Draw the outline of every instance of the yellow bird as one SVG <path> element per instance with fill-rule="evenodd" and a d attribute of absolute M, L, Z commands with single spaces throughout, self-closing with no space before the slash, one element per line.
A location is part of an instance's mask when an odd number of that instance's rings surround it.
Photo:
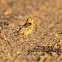
<path fill-rule="evenodd" d="M 33 19 L 32 18 L 28 18 L 26 22 L 22 27 L 22 28 L 19 29 L 18 34 L 19 36 L 19 34 L 26 35 L 27 35 L 32 31 L 33 27 Z"/>

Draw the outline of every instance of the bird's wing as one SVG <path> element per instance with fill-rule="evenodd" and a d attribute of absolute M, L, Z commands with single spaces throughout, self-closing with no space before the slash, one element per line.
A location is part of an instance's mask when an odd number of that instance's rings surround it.
<path fill-rule="evenodd" d="M 23 27 L 27 28 L 31 26 L 31 23 L 26 23 Z"/>

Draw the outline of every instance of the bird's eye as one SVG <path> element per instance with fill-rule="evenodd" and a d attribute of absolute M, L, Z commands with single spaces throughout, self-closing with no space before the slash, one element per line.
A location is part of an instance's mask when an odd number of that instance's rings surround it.
<path fill-rule="evenodd" d="M 32 18 L 31 20 L 33 20 Z"/>

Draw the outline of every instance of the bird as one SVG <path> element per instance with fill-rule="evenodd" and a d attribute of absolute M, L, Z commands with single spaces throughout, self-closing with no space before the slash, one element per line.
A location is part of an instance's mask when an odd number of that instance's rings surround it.
<path fill-rule="evenodd" d="M 18 31 L 18 35 L 22 34 L 20 35 L 26 35 L 26 36 L 32 31 L 33 27 L 33 23 L 34 19 L 32 18 L 28 18 L 26 22 Z"/>

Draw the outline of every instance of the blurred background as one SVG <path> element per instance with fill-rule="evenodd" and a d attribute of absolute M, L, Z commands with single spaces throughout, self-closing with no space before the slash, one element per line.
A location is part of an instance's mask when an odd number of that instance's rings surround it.
<path fill-rule="evenodd" d="M 62 62 L 62 53 L 61 55 L 62 47 L 62 0 L 0 0 L 0 62 L 45 62 L 43 61 L 48 62 Z M 18 32 L 19 28 L 23 26 L 26 21 L 29 17 L 33 18 L 34 20 L 34 26 L 32 32 L 33 33 L 31 33 L 27 36 L 17 35 L 17 30 Z"/>

